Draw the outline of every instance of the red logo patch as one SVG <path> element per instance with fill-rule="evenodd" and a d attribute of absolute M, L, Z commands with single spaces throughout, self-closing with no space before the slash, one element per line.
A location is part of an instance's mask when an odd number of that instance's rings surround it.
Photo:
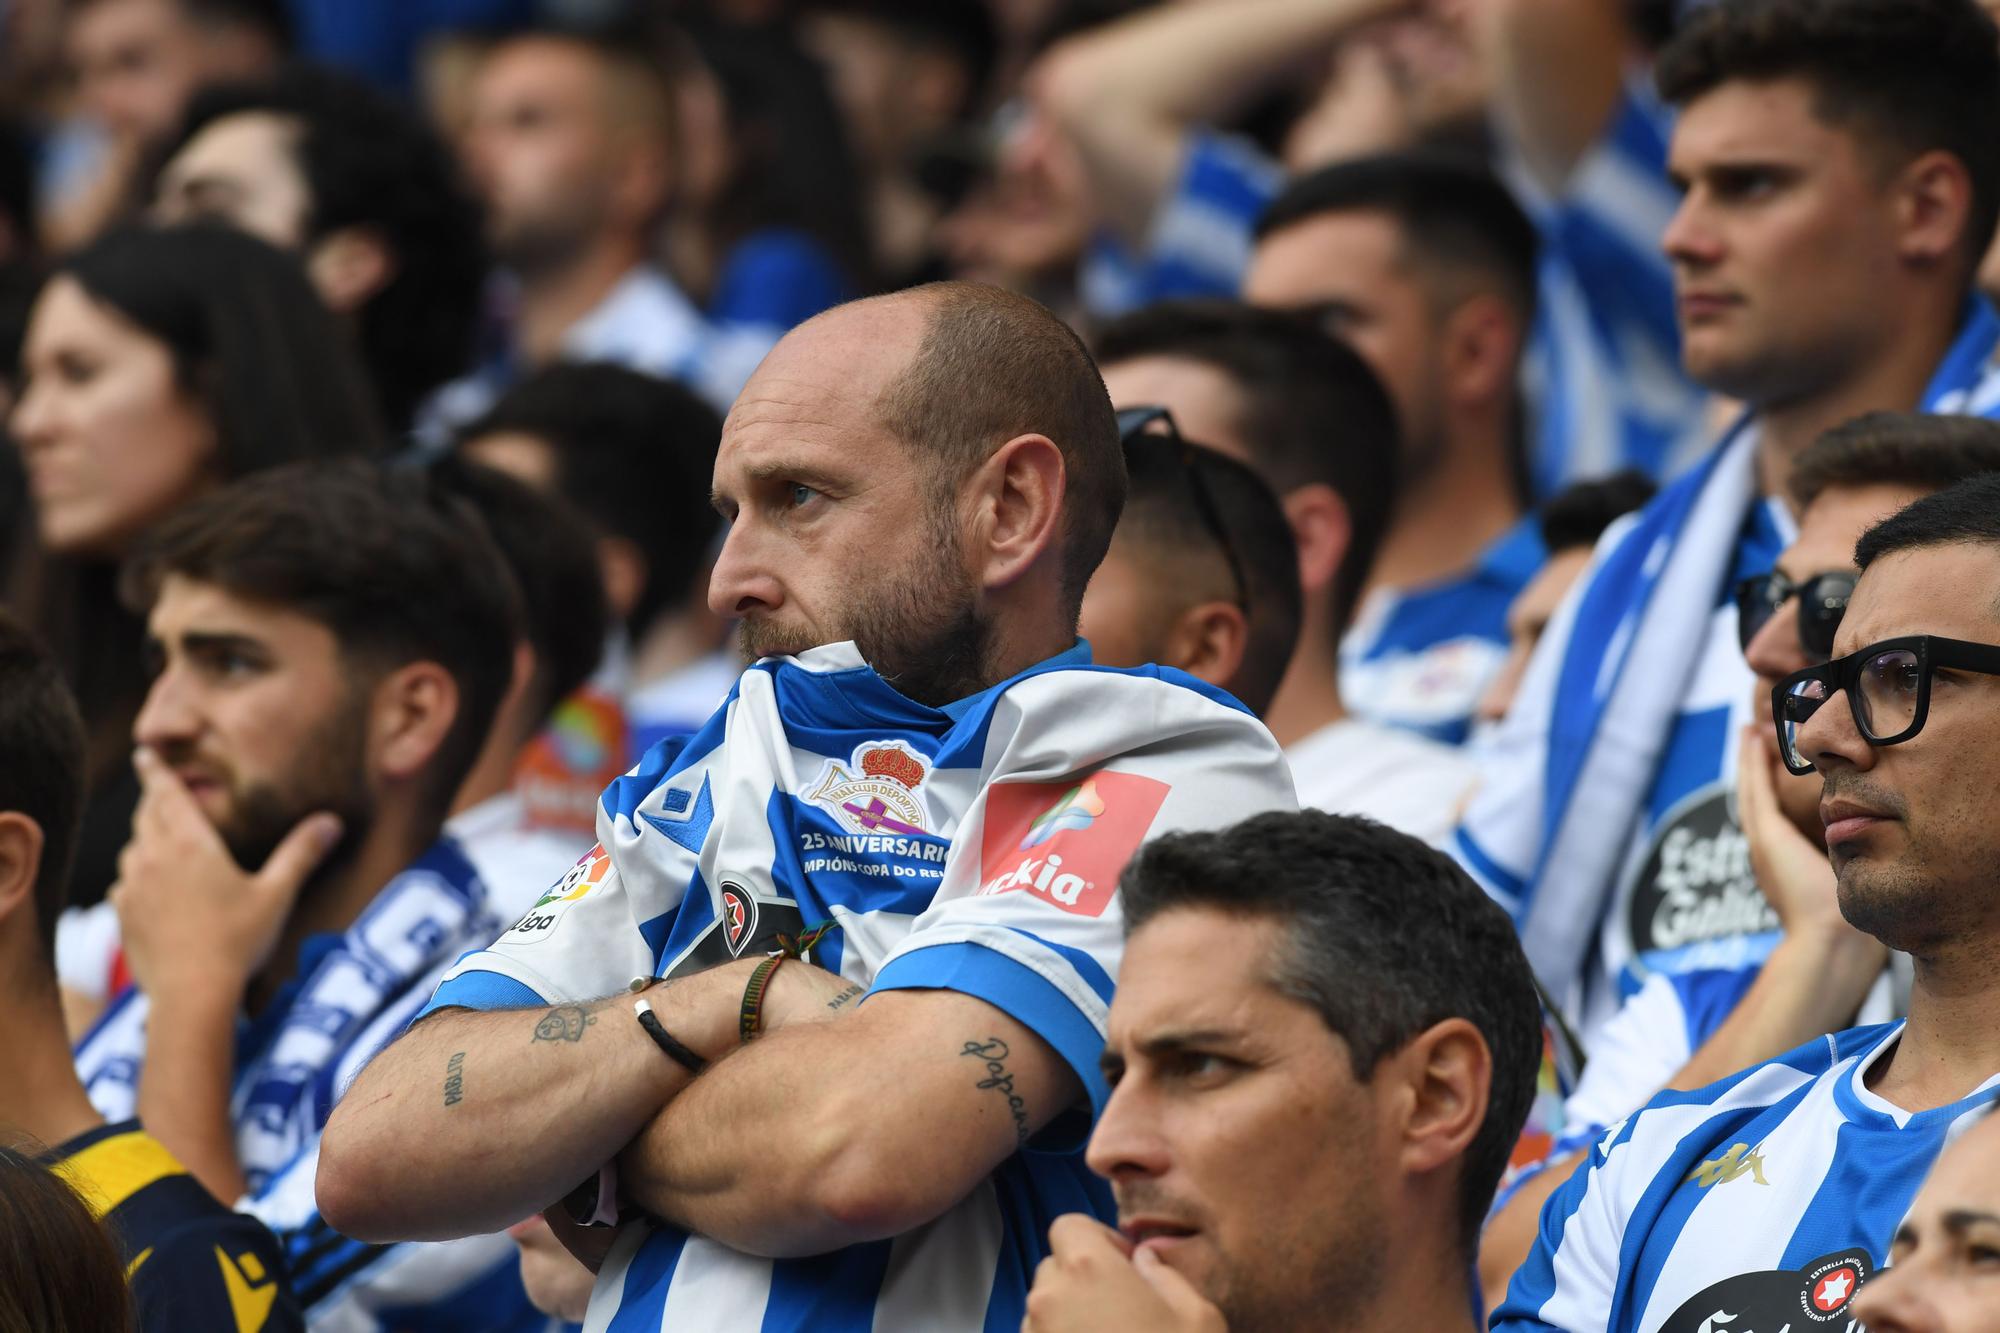
<path fill-rule="evenodd" d="M 758 914 L 755 900 L 743 889 L 734 883 L 724 882 L 720 887 L 725 943 L 732 956 L 740 955 L 753 934 Z"/>
<path fill-rule="evenodd" d="M 1171 786 L 1139 775 L 1105 771 L 1078 782 L 997 784 L 988 790 L 981 848 L 981 896 L 1024 889 L 1067 911 L 1081 915 L 1100 916 L 1113 895 L 1120 874 L 1147 834 Z"/>
<path fill-rule="evenodd" d="M 1830 1312 L 1840 1309 L 1855 1292 L 1859 1276 L 1852 1265 L 1843 1265 L 1821 1279 L 1814 1287 L 1812 1294 L 1813 1305 L 1822 1312 Z"/>

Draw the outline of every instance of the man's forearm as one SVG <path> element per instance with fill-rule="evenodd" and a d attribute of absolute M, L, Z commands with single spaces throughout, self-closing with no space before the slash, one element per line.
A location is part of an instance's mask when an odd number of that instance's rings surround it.
<path fill-rule="evenodd" d="M 1477 10 L 1475 21 L 1482 26 L 1482 53 L 1493 70 L 1493 104 L 1512 144 L 1539 184 L 1552 193 L 1559 192 L 1582 157 L 1604 134 L 1619 103 L 1632 36 L 1621 0 L 1494 0 Z"/>
<path fill-rule="evenodd" d="M 598 1170 L 689 1082 L 691 1076 L 656 1047 L 634 1018 L 631 996 L 622 994 L 583 1004 L 495 1012 L 445 1011 L 429 1017 L 378 1056 L 355 1081 L 332 1114 L 323 1137 L 318 1186 L 321 1211 L 337 1229 L 364 1240 L 441 1239 L 494 1231 L 546 1207 Z M 721 1043 L 724 998 L 732 1011 L 741 980 L 707 974 L 648 992 L 661 1020 L 678 1039 L 706 1055 Z"/>
<path fill-rule="evenodd" d="M 660 1113 L 619 1159 L 623 1195 L 656 1217 L 750 1253 L 774 1257 L 805 1255 L 901 1233 L 938 1217 L 1082 1093 L 1076 1075 L 1027 1028 L 982 1001 L 947 991 L 895 991 L 876 995 L 858 1012 L 832 1021 L 789 1026 L 733 1054 Z"/>
<path fill-rule="evenodd" d="M 220 1201 L 233 1206 L 246 1190 L 245 1180 L 235 1149 L 229 1099 L 233 1076 L 236 1008 L 230 1000 L 153 996 L 147 1022 L 147 1056 L 139 1085 L 137 1111 L 147 1130 L 171 1150 L 205 1188 Z"/>
<path fill-rule="evenodd" d="M 1840 927 L 1832 931 L 1785 934 L 1729 1017 L 1667 1085 L 1674 1089 L 1697 1089 L 1849 1024 L 1882 969 L 1885 954 L 1877 942 Z"/>
<path fill-rule="evenodd" d="M 1269 89 L 1273 83 L 1325 56 L 1344 34 L 1365 23 L 1408 7 L 1408 0 L 1192 0 L 1161 6 L 1073 40 L 1052 53 L 1043 71 L 1040 99 L 1083 154 L 1105 215 L 1127 240 L 1140 241 L 1178 166 L 1182 139 L 1191 128 L 1215 122 Z"/>

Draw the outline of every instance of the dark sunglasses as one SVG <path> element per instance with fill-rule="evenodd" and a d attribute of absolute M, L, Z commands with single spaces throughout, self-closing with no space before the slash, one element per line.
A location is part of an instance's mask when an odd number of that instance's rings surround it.
<path fill-rule="evenodd" d="M 1849 571 L 1823 572 L 1796 584 L 1780 571 L 1775 571 L 1745 579 L 1736 585 L 1735 598 L 1739 613 L 1739 640 L 1746 654 L 1753 639 L 1788 600 L 1798 597 L 1798 629 L 1800 646 L 1812 660 L 1823 662 L 1830 657 L 1834 640 L 1858 576 Z"/>
<path fill-rule="evenodd" d="M 1249 608 L 1249 585 L 1235 546 L 1209 492 L 1203 473 L 1202 448 L 1184 438 L 1169 410 L 1161 406 L 1139 406 L 1116 411 L 1116 419 L 1122 445 L 1128 454 L 1136 447 L 1170 447 L 1186 478 L 1190 494 L 1200 519 L 1221 550 L 1230 571 L 1235 591 L 1235 605 L 1247 612 Z M 1156 425 L 1164 425 L 1165 431 L 1149 429 Z"/>
<path fill-rule="evenodd" d="M 2000 676 L 2000 646 L 1929 636 L 1908 636 L 1885 640 L 1838 659 L 1792 674 L 1773 688 L 1772 705 L 1781 757 L 1789 771 L 1802 776 L 1815 771 L 1798 747 L 1798 735 L 1806 721 L 1837 693 L 1845 693 L 1858 732 L 1871 746 L 1884 747 L 1910 740 L 1922 730 L 1926 720 L 1934 673 L 1941 668 Z"/>

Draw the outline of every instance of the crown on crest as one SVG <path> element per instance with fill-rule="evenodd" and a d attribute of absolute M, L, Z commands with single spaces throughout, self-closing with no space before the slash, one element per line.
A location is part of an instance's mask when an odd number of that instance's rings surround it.
<path fill-rule="evenodd" d="M 924 766 L 905 750 L 886 747 L 867 751 L 861 757 L 862 771 L 870 777 L 890 779 L 907 788 L 914 789 L 924 778 Z"/>

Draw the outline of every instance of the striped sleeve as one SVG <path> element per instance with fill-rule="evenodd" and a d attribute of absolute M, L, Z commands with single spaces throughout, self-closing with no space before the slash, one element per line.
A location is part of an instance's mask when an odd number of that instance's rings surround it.
<path fill-rule="evenodd" d="M 1123 948 L 1123 914 L 1117 891 L 1119 874 L 1142 843 L 1165 832 L 1222 827 L 1256 813 L 1297 808 L 1289 773 L 1269 733 L 1251 717 L 1173 682 L 1104 674 L 1099 708 L 1086 673 L 1065 672 L 1027 682 L 1014 690 L 1013 728 L 993 775 L 954 841 L 940 893 L 878 970 L 870 993 L 901 988 L 951 988 L 986 1000 L 1035 1032 L 1076 1072 L 1088 1094 L 1093 1118 L 1109 1097 L 1099 1066 L 1113 985 Z M 1078 733 L 1092 716 L 1109 729 L 1150 723 L 1160 743 L 1130 750 L 1112 743 L 1099 766 L 1049 766 L 1058 749 L 1047 732 Z M 1079 1146 L 1089 1124 L 1057 1122 L 1035 1146 L 1057 1151 Z M 1062 708 L 1037 706 L 1045 693 Z"/>

